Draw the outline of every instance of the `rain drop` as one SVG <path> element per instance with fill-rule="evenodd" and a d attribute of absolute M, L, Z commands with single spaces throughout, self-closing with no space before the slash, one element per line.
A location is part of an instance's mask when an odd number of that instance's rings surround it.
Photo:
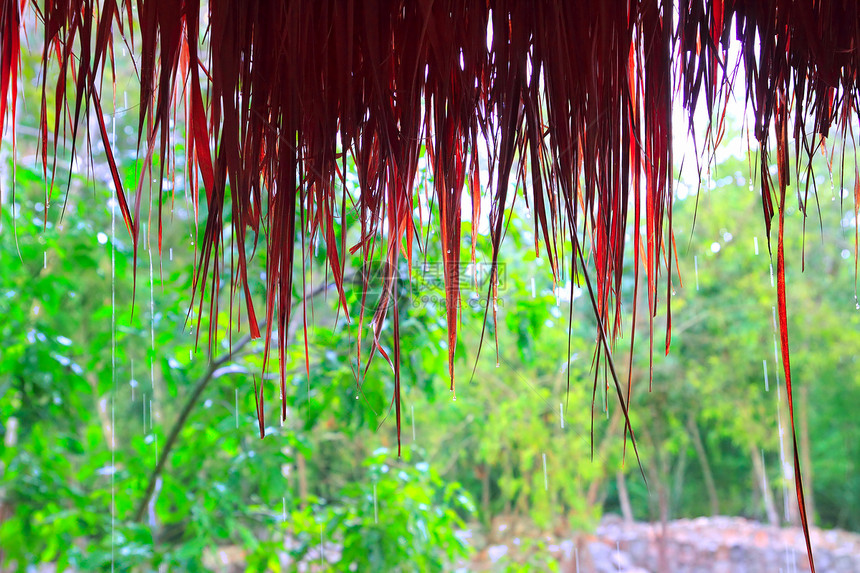
<path fill-rule="evenodd" d="M 547 471 L 546 454 L 544 453 L 542 454 L 543 462 L 544 477 L 545 485 L 545 490 L 548 491 L 548 482 Z"/>
<path fill-rule="evenodd" d="M 373 490 L 374 512 L 374 517 L 375 523 L 378 523 L 378 513 L 377 492 L 376 483 L 374 483 L 373 486 Z"/>
<path fill-rule="evenodd" d="M 696 278 L 696 289 L 698 292 L 699 288 L 698 265 L 697 257 L 698 256 L 694 256 L 695 280 Z"/>

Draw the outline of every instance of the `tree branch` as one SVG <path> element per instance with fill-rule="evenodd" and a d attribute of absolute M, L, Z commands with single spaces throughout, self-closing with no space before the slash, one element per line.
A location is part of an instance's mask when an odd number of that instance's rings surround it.
<path fill-rule="evenodd" d="M 158 478 L 162 473 L 172 450 L 191 413 L 203 392 L 212 380 L 219 377 L 216 373 L 220 368 L 230 361 L 252 341 L 250 334 L 244 336 L 233 345 L 227 353 L 210 363 L 204 373 L 195 384 L 192 391 L 172 427 L 162 453 L 149 477 L 147 487 L 134 516 L 134 521 L 141 521 L 155 489 Z M 296 309 L 302 302 L 313 298 L 331 288 L 334 284 L 324 282 L 309 292 L 305 294 L 301 301 L 297 301 L 292 310 Z M 265 325 L 265 320 L 261 320 L 258 324 L 261 331 Z M 350 280 L 345 276 L 344 282 Z"/>

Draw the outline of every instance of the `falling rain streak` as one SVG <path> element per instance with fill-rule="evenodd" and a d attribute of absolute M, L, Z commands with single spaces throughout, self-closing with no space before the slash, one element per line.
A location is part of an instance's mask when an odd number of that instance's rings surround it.
<path fill-rule="evenodd" d="M 111 545 L 111 571 L 114 572 L 115 556 L 114 538 L 115 534 L 115 438 L 115 399 L 117 382 L 116 375 L 116 345 L 117 341 L 116 312 L 116 251 L 115 247 L 116 241 L 116 213 L 109 201 L 108 205 L 111 212 L 111 359 L 112 373 L 111 418 Z M 113 120 L 114 127 L 116 122 Z"/>
<path fill-rule="evenodd" d="M 782 482 L 783 486 L 784 518 L 786 522 L 790 522 L 789 499 L 787 483 L 790 479 L 790 475 L 786 470 L 787 465 L 785 457 L 784 434 L 784 430 L 781 421 L 781 410 L 778 397 L 777 411 L 778 433 L 780 448 L 780 461 L 781 463 L 780 470 L 783 477 Z"/>
<path fill-rule="evenodd" d="M 764 379 L 765 385 L 765 390 L 769 392 L 768 372 L 766 358 L 765 360 L 763 360 Z"/>
<path fill-rule="evenodd" d="M 754 240 L 754 251 L 756 256 L 760 255 L 759 254 L 759 248 L 757 236 L 753 238 Z"/>
<path fill-rule="evenodd" d="M 150 323 L 151 345 L 152 353 L 150 359 L 150 369 L 151 389 L 154 396 L 155 390 L 154 369 L 155 347 L 154 324 L 155 317 L 154 308 L 154 289 L 153 268 L 151 247 L 148 247 L 150 289 Z M 153 426 L 151 400 L 150 401 L 150 429 Z"/>
<path fill-rule="evenodd" d="M 545 490 L 548 491 L 548 479 L 547 472 L 546 453 L 542 453 L 543 466 L 544 478 L 545 486 Z"/>
<path fill-rule="evenodd" d="M 377 489 L 377 485 L 374 481 L 373 486 L 373 492 L 374 514 L 374 522 L 378 524 L 378 512 Z"/>
<path fill-rule="evenodd" d="M 696 291 L 699 291 L 699 282 L 698 269 L 698 265 L 697 256 L 694 256 L 694 267 L 695 271 L 696 287 Z"/>
<path fill-rule="evenodd" d="M 779 390 L 779 360 L 778 355 L 777 334 L 777 330 L 776 313 L 775 306 L 772 306 L 773 329 L 774 357 L 776 366 L 775 370 L 776 382 L 778 390 Z"/>
<path fill-rule="evenodd" d="M 561 429 L 564 429 L 564 419 L 563 404 L 561 401 L 559 404 L 560 424 Z"/>
<path fill-rule="evenodd" d="M 115 517 L 116 519 L 115 486 L 116 463 L 115 454 L 116 447 L 115 438 L 116 429 L 115 418 L 115 383 L 114 390 L 111 399 L 111 571 L 114 572 L 115 558 Z"/>
<path fill-rule="evenodd" d="M 789 508 L 789 497 L 788 482 L 793 479 L 792 472 L 789 471 L 785 456 L 784 431 L 781 420 L 781 394 L 779 380 L 779 367 L 775 369 L 777 381 L 777 420 L 780 451 L 780 472 L 783 478 L 782 480 L 784 515 L 786 521 L 790 521 Z M 778 356 L 776 311 L 775 306 L 772 306 L 772 319 L 775 363 L 779 364 Z"/>
<path fill-rule="evenodd" d="M 603 396 L 604 404 L 603 406 L 607 421 L 609 418 L 608 400 L 609 390 L 608 380 L 603 386 Z"/>

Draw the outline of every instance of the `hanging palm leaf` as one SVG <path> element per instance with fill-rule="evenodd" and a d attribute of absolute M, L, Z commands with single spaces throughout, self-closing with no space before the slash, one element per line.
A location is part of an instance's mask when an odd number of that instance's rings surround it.
<path fill-rule="evenodd" d="M 648 311 L 653 350 L 654 322 L 662 300 L 667 318 L 666 351 L 671 341 L 672 260 L 673 96 L 679 97 L 691 121 L 700 104 L 706 107 L 713 143 L 722 138 L 728 90 L 738 68 L 729 58 L 729 43 L 737 41 L 760 154 L 762 210 L 769 243 L 772 218 L 779 213 L 777 243 L 778 301 L 784 368 L 793 425 L 785 298 L 783 237 L 785 201 L 790 178 L 789 129 L 794 140 L 795 178 L 833 128 L 844 139 L 858 106 L 860 6 L 852 0 L 686 0 L 524 1 L 508 0 L 366 1 L 158 0 L 45 0 L 26 15 L 26 0 L 2 0 L 0 11 L 0 127 L 8 118 L 13 140 L 22 22 L 37 21 L 42 33 L 41 157 L 45 178 L 58 146 L 47 135 L 69 130 L 73 147 L 88 113 L 96 119 L 122 214 L 137 253 L 143 192 L 152 192 L 150 170 L 172 165 L 169 138 L 171 114 L 184 111 L 189 190 L 197 213 L 201 181 L 208 213 L 193 284 L 192 300 L 201 314 L 208 289 L 210 315 L 217 314 L 223 226 L 228 221 L 239 254 L 230 261 L 231 298 L 241 291 L 252 336 L 261 336 L 248 282 L 246 243 L 266 234 L 266 358 L 275 332 L 283 388 L 286 328 L 290 321 L 296 263 L 316 240 L 322 243 L 344 313 L 349 317 L 344 279 L 347 253 L 358 252 L 368 266 L 378 256 L 384 265 L 381 298 L 371 316 L 358 315 L 359 337 L 370 322 L 371 350 L 363 363 L 358 343 L 358 379 L 377 351 L 390 363 L 396 377 L 393 402 L 400 436 L 400 355 L 396 267 L 403 256 L 411 266 L 416 229 L 436 216 L 443 259 L 448 328 L 448 363 L 453 390 L 458 325 L 462 197 L 468 188 L 475 222 L 483 193 L 488 197 L 493 272 L 487 291 L 487 314 L 496 295 L 498 257 L 517 183 L 534 215 L 536 249 L 543 249 L 555 282 L 566 276 L 582 277 L 597 320 L 598 355 L 608 364 L 625 419 L 631 390 L 623 391 L 611 355 L 621 327 L 622 274 L 627 230 L 632 225 L 634 290 L 645 289 Z M 136 189 L 123 188 L 100 103 L 118 38 L 134 49 L 141 90 L 138 141 L 146 159 Z M 433 209 L 416 222 L 416 178 L 424 148 L 432 175 Z M 361 229 L 360 242 L 348 246 L 343 229 L 348 203 L 354 205 Z M 387 317 L 393 325 L 392 355 L 383 350 L 382 329 Z M 807 525 L 795 442 L 795 475 L 804 531 Z M 354 162 L 360 182 L 354 193 L 345 182 L 347 162 Z M 778 182 L 770 181 L 769 159 L 775 152 Z M 161 249 L 162 212 L 159 200 L 157 229 Z M 209 345 L 215 342 L 214 320 L 210 326 Z"/>

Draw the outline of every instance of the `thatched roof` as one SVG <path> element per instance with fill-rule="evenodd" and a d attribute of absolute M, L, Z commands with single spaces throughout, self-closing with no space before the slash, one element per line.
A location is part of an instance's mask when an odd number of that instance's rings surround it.
<path fill-rule="evenodd" d="M 168 121 L 176 107 L 184 113 L 190 190 L 196 202 L 201 181 L 209 209 L 194 285 L 195 302 L 202 308 L 207 284 L 214 289 L 221 262 L 224 209 L 230 209 L 238 257 L 232 260 L 233 292 L 243 292 L 252 335 L 257 336 L 258 314 L 249 295 L 244 244 L 266 228 L 268 298 L 263 312 L 266 332 L 286 332 L 293 290 L 296 236 L 321 239 L 346 313 L 343 273 L 347 251 L 359 251 L 366 261 L 379 252 L 389 266 L 412 254 L 415 240 L 416 172 L 423 145 L 429 156 L 445 271 L 452 385 L 458 321 L 461 201 L 467 194 L 476 217 L 483 189 L 492 199 L 490 239 L 496 261 L 513 198 L 510 181 L 529 182 L 521 191 L 531 210 L 555 279 L 564 267 L 583 278 L 598 321 L 598 350 L 611 366 L 621 408 L 628 402 L 611 360 L 612 344 L 620 328 L 620 297 L 626 227 L 645 225 L 645 234 L 632 233 L 636 289 L 647 290 L 648 314 L 652 322 L 661 298 L 668 318 L 665 347 L 671 340 L 673 130 L 671 104 L 680 101 L 690 116 L 704 105 L 711 120 L 711 141 L 722 138 L 727 88 L 740 72 L 746 79 L 746 98 L 755 115 L 754 136 L 761 148 L 760 180 L 764 223 L 770 240 L 771 219 L 778 213 L 777 253 L 778 299 L 785 379 L 791 397 L 784 279 L 783 216 L 793 150 L 796 179 L 818 145 L 835 128 L 842 137 L 857 114 L 860 28 L 860 7 L 855 0 L 682 0 L 677 7 L 669 0 L 534 1 L 466 0 L 269 2 L 260 0 L 137 0 L 47 0 L 35 8 L 44 31 L 43 63 L 58 62 L 59 78 L 43 76 L 42 143 L 47 172 L 49 131 L 57 132 L 64 117 L 74 133 L 86 109 L 97 118 L 125 223 L 137 246 L 143 178 L 136 189 L 123 188 L 111 150 L 100 101 L 101 90 L 109 84 L 114 42 L 121 36 L 135 53 L 141 87 L 139 137 L 149 163 L 157 153 L 168 165 Z M 23 0 L 1 0 L 0 123 L 14 114 Z M 348 246 L 333 219 L 344 216 L 349 201 L 360 213 L 361 242 Z M 395 373 L 395 412 L 400 429 L 398 312 L 394 301 L 391 363 Z M 352 318 L 372 326 L 373 349 L 384 354 L 378 338 L 390 301 L 384 296 L 374 315 Z M 349 194 L 345 180 L 347 159 L 356 162 L 360 189 Z M 740 44 L 741 62 L 730 61 L 728 46 L 734 39 Z M 805 526 L 805 514 L 795 445 L 796 484 Z M 775 153 L 778 181 L 771 181 L 767 166 Z M 384 292 L 394 292 L 397 276 L 384 277 Z M 210 312 L 217 311 L 217 297 L 210 297 Z M 284 356 L 284 337 L 279 338 L 278 353 Z M 489 165 L 479 165 L 484 147 Z M 808 188 L 798 198 L 805 209 Z M 585 266 L 585 249 L 594 263 Z"/>

